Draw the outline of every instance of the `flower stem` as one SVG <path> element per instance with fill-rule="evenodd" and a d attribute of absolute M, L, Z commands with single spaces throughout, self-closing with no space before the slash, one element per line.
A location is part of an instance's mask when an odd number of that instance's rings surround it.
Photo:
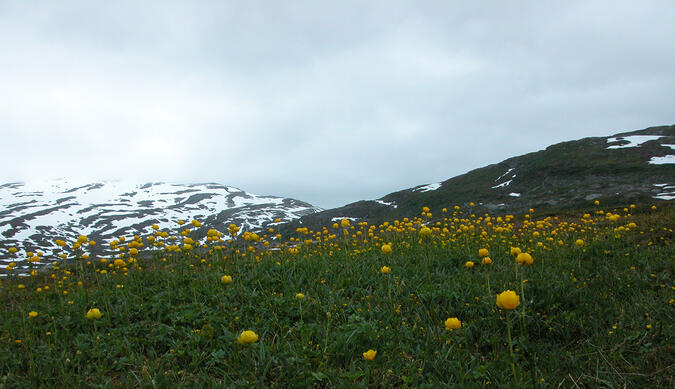
<path fill-rule="evenodd" d="M 510 315 L 507 319 L 507 326 L 508 334 L 509 348 L 511 359 L 511 367 L 515 382 L 518 387 L 518 380 L 515 368 L 515 366 L 514 362 L 515 358 L 513 352 L 512 339 L 511 332 L 510 319 Z"/>

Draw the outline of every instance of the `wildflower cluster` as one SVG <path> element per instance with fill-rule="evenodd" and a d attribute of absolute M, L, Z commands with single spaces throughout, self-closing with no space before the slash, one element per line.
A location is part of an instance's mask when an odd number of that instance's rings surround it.
<path fill-rule="evenodd" d="M 7 387 L 120 385 L 159 386 L 280 386 L 406 387 L 467 386 L 532 386 L 589 376 L 584 385 L 668 387 L 662 373 L 668 369 L 667 334 L 675 330 L 670 319 L 675 299 L 669 260 L 672 256 L 672 212 L 645 208 L 639 216 L 633 215 L 636 207 L 602 210 L 598 204 L 575 215 L 539 216 L 533 209 L 522 215 L 477 215 L 475 203 L 436 209 L 423 207 L 417 216 L 375 224 L 344 218 L 320 228 L 301 227 L 284 237 L 275 223 L 261 231 L 249 231 L 235 224 L 207 225 L 197 220 L 179 221 L 177 234 L 152 224 L 150 234 L 107 238 L 82 236 L 57 240 L 54 252 L 15 245 L 6 250 L 8 261 L 0 293 L 5 303 L 0 316 L 0 343 L 6 350 L 0 372 Z M 613 350 L 603 370 L 587 358 L 600 350 Z M 559 363 L 539 356 L 551 354 L 564 359 Z M 54 371 L 54 377 L 41 377 L 40 371 Z M 72 263 L 53 262 L 62 257 L 72 259 Z"/>

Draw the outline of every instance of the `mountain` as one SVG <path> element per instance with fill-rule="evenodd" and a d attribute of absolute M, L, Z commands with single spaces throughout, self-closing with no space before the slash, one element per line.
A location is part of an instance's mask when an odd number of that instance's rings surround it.
<path fill-rule="evenodd" d="M 189 224 L 195 218 L 208 228 L 214 228 L 226 233 L 228 224 L 233 223 L 245 230 L 261 230 L 271 225 L 276 225 L 275 218 L 285 222 L 322 210 L 307 203 L 293 199 L 250 194 L 233 187 L 214 184 L 177 185 L 162 183 L 139 184 L 120 182 L 102 182 L 86 184 L 78 184 L 64 179 L 46 182 L 11 183 L 0 185 L 0 256 L 7 252 L 8 247 L 17 247 L 20 251 L 9 258 L 1 258 L 5 262 L 24 258 L 27 251 L 41 251 L 47 253 L 56 248 L 55 239 L 73 241 L 80 235 L 85 235 L 101 244 L 120 236 L 151 233 L 153 223 L 173 235 L 189 226 L 179 226 L 178 221 L 183 220 Z"/>
<path fill-rule="evenodd" d="M 419 186 L 389 194 L 377 200 L 360 201 L 341 207 L 307 215 L 287 225 L 283 232 L 290 233 L 300 226 L 314 229 L 329 225 L 342 218 L 373 223 L 418 215 L 424 206 L 430 207 L 433 212 L 440 212 L 443 207 L 466 206 L 471 202 L 475 203 L 474 213 L 488 213 L 496 215 L 525 212 L 530 208 L 552 212 L 592 205 L 594 200 L 599 200 L 606 206 L 671 200 L 675 198 L 675 125 L 648 128 L 643 130 L 622 133 L 607 137 L 595 137 L 555 144 L 543 150 L 507 159 L 499 163 L 480 168 L 442 182 Z"/>
<path fill-rule="evenodd" d="M 79 184 L 64 180 L 41 183 L 12 183 L 0 185 L 0 264 L 25 259 L 27 251 L 44 251 L 45 259 L 54 258 L 55 239 L 72 241 L 82 234 L 101 243 L 100 254 L 107 254 L 103 244 L 118 236 L 149 235 L 153 224 L 174 236 L 187 227 L 178 225 L 179 220 L 189 221 L 196 219 L 203 223 L 202 229 L 214 228 L 226 233 L 228 224 L 233 223 L 249 231 L 261 231 L 272 226 L 287 237 L 298 227 L 316 228 L 329 225 L 343 218 L 374 223 L 418 215 L 424 206 L 430 207 L 437 217 L 442 209 L 475 203 L 472 213 L 489 213 L 495 215 L 526 212 L 530 208 L 536 208 L 538 212 L 554 212 L 591 206 L 594 200 L 600 200 L 604 206 L 618 206 L 630 203 L 647 204 L 675 199 L 675 124 L 619 134 L 607 137 L 596 137 L 555 144 L 543 150 L 508 159 L 438 183 L 423 185 L 389 194 L 379 199 L 355 202 L 339 208 L 324 210 L 298 200 L 249 194 L 237 188 L 215 184 L 176 185 L 163 183 L 136 184 L 119 182 L 106 182 Z M 19 248 L 18 254 L 7 256 L 7 249 L 13 246 Z"/>

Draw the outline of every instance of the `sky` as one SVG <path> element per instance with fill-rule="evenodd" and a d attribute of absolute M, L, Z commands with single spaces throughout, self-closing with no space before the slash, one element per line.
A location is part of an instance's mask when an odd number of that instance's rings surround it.
<path fill-rule="evenodd" d="M 441 1 L 113 1 L 0 1 L 0 183 L 65 178 L 83 180 L 125 180 L 177 183 L 217 182 L 258 194 L 291 197 L 328 209 L 363 199 L 376 199 L 396 190 L 442 181 L 471 170 L 565 141 L 675 123 L 675 8 L 672 1 L 521 1 L 495 2 Z"/>

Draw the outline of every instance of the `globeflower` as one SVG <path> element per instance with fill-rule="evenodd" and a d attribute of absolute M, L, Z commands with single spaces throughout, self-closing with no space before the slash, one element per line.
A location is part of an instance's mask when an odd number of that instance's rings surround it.
<path fill-rule="evenodd" d="M 390 267 L 386 266 L 384 266 L 380 269 L 381 273 L 385 274 L 389 274 L 391 271 Z"/>
<path fill-rule="evenodd" d="M 520 297 L 514 291 L 510 290 L 506 290 L 498 295 L 496 301 L 496 305 L 501 309 L 512 310 L 516 308 L 520 305 Z"/>
<path fill-rule="evenodd" d="M 247 331 L 243 331 L 241 335 L 237 338 L 237 342 L 240 344 L 250 344 L 254 343 L 258 341 L 258 336 L 255 332 L 250 330 L 245 330 Z"/>
<path fill-rule="evenodd" d="M 305 298 L 305 295 L 302 293 L 297 293 L 296 295 L 296 299 L 301 300 Z"/>
<path fill-rule="evenodd" d="M 516 255 L 516 256 L 521 253 L 521 249 L 518 247 L 511 247 L 510 252 L 511 255 Z"/>
<path fill-rule="evenodd" d="M 474 262 L 470 261 L 468 261 L 465 263 L 465 267 L 470 268 L 472 268 L 474 266 Z"/>
<path fill-rule="evenodd" d="M 575 241 L 575 245 L 580 247 L 584 245 L 584 241 L 582 239 L 578 239 Z"/>
<path fill-rule="evenodd" d="M 230 284 L 232 281 L 232 276 L 228 275 L 223 275 L 221 278 L 221 282 L 224 284 Z"/>
<path fill-rule="evenodd" d="M 429 228 L 425 226 L 420 229 L 420 235 L 423 237 L 428 237 L 432 235 L 432 230 Z"/>
<path fill-rule="evenodd" d="M 381 246 L 381 250 L 383 254 L 388 254 L 392 252 L 392 249 L 390 244 L 385 244 Z"/>
<path fill-rule="evenodd" d="M 516 262 L 521 265 L 531 265 L 533 262 L 533 258 L 530 254 L 526 253 L 519 253 L 516 258 Z"/>
<path fill-rule="evenodd" d="M 346 228 L 350 226 L 350 220 L 348 219 L 342 219 L 340 223 L 340 224 L 342 228 Z"/>
<path fill-rule="evenodd" d="M 92 308 L 87 312 L 85 316 L 86 318 L 91 320 L 100 319 L 102 316 L 102 314 L 98 308 Z"/>
<path fill-rule="evenodd" d="M 369 350 L 365 352 L 362 354 L 364 359 L 370 361 L 374 360 L 377 354 L 377 351 L 375 350 L 369 349 Z"/>
<path fill-rule="evenodd" d="M 458 318 L 454 317 L 452 318 L 448 318 L 445 322 L 445 329 L 449 331 L 451 330 L 460 328 L 462 324 L 460 320 Z"/>
<path fill-rule="evenodd" d="M 487 257 L 489 254 L 488 250 L 484 248 L 480 248 L 482 249 L 479 249 L 478 253 L 480 257 Z"/>
<path fill-rule="evenodd" d="M 34 311 L 30 311 L 32 312 L 29 312 L 28 316 L 32 318 L 34 318 L 38 316 L 38 312 Z"/>
<path fill-rule="evenodd" d="M 492 261 L 490 257 L 484 257 L 481 262 L 484 265 L 488 265 L 492 263 Z"/>

